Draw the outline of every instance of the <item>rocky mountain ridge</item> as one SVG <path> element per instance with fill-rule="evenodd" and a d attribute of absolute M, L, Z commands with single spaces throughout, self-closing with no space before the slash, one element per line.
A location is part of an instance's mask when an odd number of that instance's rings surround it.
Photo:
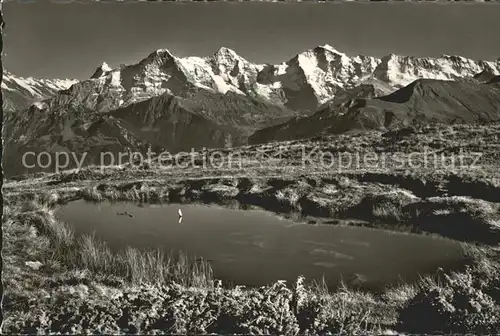
<path fill-rule="evenodd" d="M 313 112 L 322 104 L 334 97 L 337 92 L 362 84 L 367 81 L 378 80 L 386 83 L 395 89 L 400 88 L 420 78 L 447 80 L 471 77 L 483 71 L 488 71 L 495 75 L 500 74 L 500 61 L 477 61 L 458 56 L 444 55 L 438 58 L 390 55 L 380 58 L 361 55 L 350 57 L 327 45 L 303 51 L 282 64 L 253 64 L 229 48 L 221 48 L 210 57 L 177 57 L 167 49 L 158 49 L 136 64 L 121 66 L 113 69 L 105 63 L 97 67 L 90 79 L 78 82 L 68 90 L 64 90 L 45 103 L 52 108 L 71 101 L 102 112 L 111 110 L 165 93 L 186 97 L 194 90 L 202 89 L 218 94 L 235 93 L 270 104 L 294 110 Z"/>
<path fill-rule="evenodd" d="M 46 99 L 54 95 L 61 90 L 67 89 L 72 85 L 78 82 L 77 80 L 67 79 L 44 79 L 29 77 L 20 77 L 4 70 L 1 87 L 3 95 L 3 107 L 4 111 L 9 112 L 18 111 L 27 108 L 32 104 L 38 101 Z"/>
<path fill-rule="evenodd" d="M 434 123 L 455 124 L 459 123 L 468 124 L 487 123 L 500 121 L 500 83 L 492 79 L 486 83 L 480 83 L 461 81 L 449 81 L 430 79 L 419 79 L 396 91 L 386 95 L 381 95 L 374 85 L 362 85 L 347 91 L 343 95 L 339 95 L 312 115 L 302 118 L 294 118 L 284 123 L 259 130 L 250 136 L 249 143 L 253 144 L 277 141 L 285 141 L 318 136 L 324 134 L 337 134 L 347 132 L 358 132 L 368 130 L 376 130 L 385 131 L 419 124 Z"/>
<path fill-rule="evenodd" d="M 449 122 L 485 120 L 495 119 L 496 112 L 490 110 L 497 104 L 495 86 L 486 83 L 494 82 L 500 72 L 500 61 L 475 61 L 457 56 L 443 56 L 439 58 L 424 58 L 390 55 L 380 59 L 366 56 L 350 57 L 327 45 L 307 50 L 278 65 L 253 64 L 229 48 L 222 48 L 209 57 L 177 57 L 166 49 L 156 50 L 136 64 L 124 65 L 114 68 L 103 62 L 88 79 L 80 81 L 25 81 L 33 87 L 24 87 L 15 78 L 8 79 L 2 86 L 4 93 L 30 92 L 30 97 L 47 97 L 6 116 L 6 151 L 4 157 L 6 173 L 11 174 L 32 171 L 21 166 L 21 156 L 28 151 L 69 152 L 89 152 L 90 164 L 95 164 L 100 151 L 142 151 L 149 146 L 173 152 L 205 147 L 220 147 L 244 144 L 248 139 L 252 142 L 263 142 L 312 136 L 321 132 L 340 133 L 345 131 L 404 126 L 419 118 Z M 406 102 L 385 99 L 396 91 L 398 99 L 408 90 L 412 91 Z M 486 108 L 484 113 L 476 108 Z M 20 86 L 15 90 L 13 83 Z M 423 85 L 420 78 L 426 78 Z"/>

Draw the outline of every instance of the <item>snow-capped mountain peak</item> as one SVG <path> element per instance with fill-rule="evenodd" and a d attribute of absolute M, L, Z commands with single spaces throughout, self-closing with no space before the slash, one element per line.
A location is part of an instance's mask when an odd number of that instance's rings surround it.
<path fill-rule="evenodd" d="M 339 51 L 330 45 L 328 44 L 326 44 L 319 47 L 320 48 L 327 50 L 332 53 L 335 54 L 342 56 L 346 56 L 345 54 Z"/>
<path fill-rule="evenodd" d="M 82 101 L 83 105 L 94 110 L 105 111 L 160 95 L 166 92 L 183 97 L 191 95 L 197 88 L 218 94 L 234 93 L 249 96 L 276 105 L 296 110 L 314 111 L 318 106 L 335 97 L 336 93 L 356 86 L 369 81 L 377 81 L 394 89 L 402 87 L 420 78 L 451 80 L 462 77 L 472 77 L 485 69 L 495 75 L 500 72 L 500 61 L 476 61 L 464 57 L 445 55 L 437 58 L 405 56 L 390 54 L 381 58 L 361 55 L 351 57 L 327 44 L 302 51 L 289 60 L 276 65 L 268 64 L 255 64 L 242 57 L 230 48 L 222 47 L 213 54 L 206 57 L 193 56 L 187 57 L 177 57 L 167 49 L 157 49 L 136 64 L 128 65 L 112 69 L 105 63 L 99 66 L 91 78 L 76 85 L 75 91 Z M 105 96 L 110 98 L 104 100 L 99 98 Z"/>
<path fill-rule="evenodd" d="M 79 81 L 72 79 L 43 79 L 31 77 L 22 77 L 16 76 L 5 70 L 3 72 L 3 79 L 1 85 L 4 100 L 3 107 L 5 111 L 15 111 L 25 108 L 31 104 L 38 100 L 44 99 L 53 95 L 58 91 L 67 89 Z"/>
<path fill-rule="evenodd" d="M 105 62 L 103 62 L 95 71 L 91 78 L 99 78 L 112 71 L 112 68 Z"/>
<path fill-rule="evenodd" d="M 140 66 L 146 66 L 161 67 L 167 65 L 175 65 L 177 57 L 172 54 L 168 49 L 157 49 L 141 61 L 139 63 Z M 126 68 L 134 67 L 134 65 L 130 66 L 126 66 Z"/>
<path fill-rule="evenodd" d="M 239 64 L 244 67 L 250 63 L 245 59 L 239 55 L 233 50 L 225 47 L 222 47 L 215 53 L 210 57 L 206 58 L 203 58 L 204 61 L 212 65 L 212 66 L 217 73 L 219 69 L 225 68 L 229 71 L 233 70 L 233 68 Z"/>
<path fill-rule="evenodd" d="M 161 48 L 154 51 L 147 57 L 148 59 L 160 57 L 167 58 L 174 58 L 175 56 L 171 53 L 169 49 L 163 48 Z"/>
<path fill-rule="evenodd" d="M 241 57 L 233 50 L 229 48 L 225 47 L 220 47 L 214 55 L 214 58 L 224 58 L 237 59 L 241 59 Z"/>
<path fill-rule="evenodd" d="M 458 78 L 471 77 L 484 70 L 488 70 L 496 74 L 500 71 L 500 62 L 478 61 L 455 55 L 444 55 L 438 58 L 426 57 L 400 56 L 402 55 L 389 54 L 381 59 L 380 63 L 375 70 L 373 74 L 377 78 L 384 81 L 397 88 L 405 86 L 418 79 L 423 78 L 443 80 L 453 80 Z"/>
<path fill-rule="evenodd" d="M 65 78 L 66 79 L 46 79 L 30 77 L 23 77 L 17 76 L 4 69 L 3 74 L 2 88 L 6 90 L 15 90 L 15 85 L 21 86 L 23 88 L 28 91 L 34 96 L 41 93 L 40 90 L 43 90 L 43 88 L 47 88 L 54 91 L 66 89 L 78 81 L 77 80 Z"/>
<path fill-rule="evenodd" d="M 107 72 L 112 70 L 110 66 L 105 62 L 103 62 L 101 66 L 101 68 L 102 70 Z"/>

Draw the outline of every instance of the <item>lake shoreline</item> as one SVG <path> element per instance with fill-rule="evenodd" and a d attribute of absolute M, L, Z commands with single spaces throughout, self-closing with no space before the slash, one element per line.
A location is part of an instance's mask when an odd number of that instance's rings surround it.
<path fill-rule="evenodd" d="M 361 290 L 381 291 L 398 283 L 417 281 L 422 276 L 435 272 L 438 265 L 447 271 L 455 269 L 461 264 L 460 258 L 465 246 L 459 242 L 435 235 L 419 235 L 353 225 L 351 221 L 336 220 L 329 224 L 320 224 L 327 219 L 316 219 L 316 224 L 311 224 L 301 218 L 291 219 L 257 208 L 243 210 L 211 204 L 196 203 L 158 203 L 154 205 L 117 201 L 88 202 L 82 199 L 61 206 L 55 212 L 55 217 L 71 226 L 77 235 L 94 234 L 116 252 L 128 245 L 141 250 L 159 248 L 166 252 L 181 251 L 194 260 L 203 259 L 210 263 L 214 271 L 214 277 L 249 287 L 259 287 L 280 279 L 294 282 L 299 275 L 318 280 L 324 277 L 329 288 L 334 291 L 343 280 L 346 284 Z M 183 220 L 178 219 L 178 208 L 184 213 Z M 384 268 L 385 260 L 393 267 Z M 295 261 L 289 264 L 286 258 L 291 258 Z M 372 265 L 379 264 L 378 268 L 374 271 Z M 392 253 L 401 250 L 401 255 Z M 259 270 L 266 270 L 262 275 Z"/>
<path fill-rule="evenodd" d="M 193 179 L 181 180 L 171 184 L 145 182 L 141 180 L 114 184 L 101 183 L 79 190 L 80 195 L 87 201 L 100 201 L 104 199 L 111 201 L 126 201 L 152 203 L 192 203 L 213 204 L 242 210 L 255 207 L 291 218 L 330 218 L 342 220 L 357 220 L 356 224 L 376 228 L 417 233 L 429 233 L 467 242 L 475 241 L 482 244 L 496 245 L 500 243 L 500 204 L 464 196 L 437 196 L 426 198 L 417 197 L 411 191 L 390 185 L 386 186 L 361 182 L 354 178 L 341 175 L 333 177 L 318 176 L 313 179 L 303 177 L 296 180 L 257 178 L 227 178 Z M 458 219 L 461 223 L 461 231 L 446 227 Z"/>

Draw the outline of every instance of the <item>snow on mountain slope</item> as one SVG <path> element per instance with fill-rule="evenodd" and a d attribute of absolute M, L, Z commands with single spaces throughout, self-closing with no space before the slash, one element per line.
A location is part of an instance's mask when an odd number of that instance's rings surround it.
<path fill-rule="evenodd" d="M 322 133 L 328 125 L 336 123 L 348 110 L 357 100 L 374 98 L 384 96 L 392 92 L 387 86 L 375 79 L 371 79 L 358 86 L 337 92 L 336 96 L 319 107 L 317 112 L 311 115 L 304 117 L 297 117 L 289 120 L 284 123 L 268 127 L 257 131 L 250 136 L 248 141 L 252 144 L 273 141 L 281 141 L 311 137 Z"/>
<path fill-rule="evenodd" d="M 248 142 L 252 144 L 274 141 L 282 141 L 312 137 L 323 134 L 334 134 L 353 131 L 361 131 L 374 129 L 385 130 L 414 125 L 418 123 L 424 124 L 436 122 L 448 124 L 457 123 L 487 123 L 500 121 L 500 85 L 494 80 L 488 83 L 482 83 L 471 81 L 447 81 L 431 79 L 419 79 L 398 90 L 387 95 L 383 95 L 384 91 L 372 84 L 364 84 L 340 94 L 314 114 L 303 118 L 294 118 L 282 124 L 259 130 L 250 136 Z"/>
<path fill-rule="evenodd" d="M 339 52 L 329 45 L 324 45 L 300 53 L 287 62 L 279 65 L 268 65 L 258 74 L 256 86 L 260 93 L 268 93 L 268 99 L 275 97 L 281 98 L 281 103 L 290 108 L 301 110 L 314 110 L 321 104 L 335 96 L 336 92 L 359 84 L 363 77 L 372 72 L 380 61 L 372 57 L 358 56 L 354 58 L 350 58 L 344 54 Z"/>
<path fill-rule="evenodd" d="M 166 93 L 172 94 L 183 97 L 197 88 L 208 90 L 212 92 L 225 94 L 228 90 L 245 96 L 245 94 L 240 88 L 247 81 L 246 77 L 257 73 L 259 67 L 248 62 L 227 48 L 222 48 L 209 58 L 195 57 L 177 58 L 166 49 L 160 49 L 152 53 L 137 64 L 112 69 L 105 63 L 97 68 L 90 80 L 84 81 L 75 87 L 75 91 L 68 94 L 72 97 L 68 99 L 74 101 L 75 95 L 79 102 L 89 108 L 94 108 L 100 111 L 107 111 Z M 101 98 L 108 99 L 105 104 Z M 64 103 L 63 99 L 56 104 Z"/>
<path fill-rule="evenodd" d="M 444 55 L 438 58 L 423 58 L 407 56 L 400 56 L 392 54 L 382 58 L 380 63 L 373 73 L 373 76 L 397 88 L 403 87 L 420 78 L 443 80 L 453 80 L 459 78 L 470 78 L 479 73 L 485 70 L 494 74 L 500 74 L 500 61 L 477 61 L 458 56 Z"/>
<path fill-rule="evenodd" d="M 3 78 L 1 86 L 3 94 L 3 107 L 4 111 L 14 111 L 26 108 L 30 105 L 39 100 L 45 99 L 53 95 L 60 90 L 66 89 L 77 82 L 76 80 L 66 79 L 39 79 L 31 77 L 25 78 L 16 76 L 4 70 L 3 74 Z"/>
<path fill-rule="evenodd" d="M 76 86 L 70 100 L 74 102 L 75 98 L 87 107 L 103 111 L 110 110 L 167 92 L 183 97 L 195 88 L 205 89 L 215 93 L 224 93 L 231 92 L 241 95 L 246 95 L 276 105 L 301 110 L 315 110 L 318 104 L 330 99 L 338 89 L 356 83 L 364 74 L 372 72 L 379 60 L 360 56 L 352 60 L 329 46 L 322 46 L 299 54 L 288 62 L 277 65 L 252 64 L 230 49 L 222 47 L 210 57 L 198 57 L 194 56 L 182 58 L 176 57 L 166 49 L 160 49 L 154 52 L 137 64 L 112 69 L 105 63 L 98 67 L 90 79 Z M 103 103 L 98 97 L 107 97 L 107 103 Z"/>
<path fill-rule="evenodd" d="M 46 102 L 51 106 L 63 104 L 70 102 L 103 112 L 166 93 L 184 97 L 196 88 L 222 94 L 230 92 L 294 110 L 314 112 L 318 107 L 334 97 L 337 92 L 357 86 L 367 80 L 376 79 L 385 83 L 394 90 L 402 87 L 420 78 L 447 80 L 458 78 L 471 77 L 482 71 L 488 71 L 495 75 L 500 73 L 500 61 L 477 61 L 458 56 L 444 55 L 438 58 L 423 58 L 408 56 L 389 55 L 380 59 L 361 55 L 350 57 L 328 45 L 325 45 L 303 51 L 287 61 L 277 65 L 267 64 L 253 64 L 229 48 L 221 48 L 209 57 L 177 57 L 166 49 L 158 49 L 136 64 L 119 67 L 112 69 L 105 63 L 98 67 L 90 79 L 79 83 L 73 87 L 71 91 L 64 92 L 52 102 Z"/>
<path fill-rule="evenodd" d="M 492 120 L 496 115 L 492 108 L 496 103 L 497 83 L 487 87 L 478 86 L 480 81 L 472 77 L 479 73 L 488 73 L 495 83 L 500 72 L 500 60 L 492 62 L 472 60 L 457 56 L 443 56 L 439 58 L 424 58 L 390 55 L 380 59 L 361 55 L 350 57 L 326 44 L 300 53 L 280 64 L 254 64 L 226 47 L 207 57 L 177 57 L 166 49 L 156 50 L 136 64 L 111 67 L 105 63 L 98 66 L 90 78 L 82 81 L 48 81 L 16 78 L 9 74 L 1 85 L 13 110 L 30 100 L 31 106 L 5 119 L 8 128 L 6 145 L 10 158 L 17 158 L 23 150 L 32 149 L 54 150 L 63 148 L 99 151 L 110 146 L 115 150 L 127 148 L 143 148 L 149 144 L 176 150 L 187 144 L 191 146 L 221 146 L 225 133 L 244 138 L 259 128 L 249 140 L 264 141 L 309 136 L 318 132 L 339 132 L 355 128 L 374 128 L 385 127 L 386 111 L 394 111 L 394 125 L 405 124 L 416 119 L 415 113 L 446 122 L 457 120 Z M 376 97 L 384 96 L 421 78 L 435 80 L 466 79 L 463 84 L 435 83 L 417 86 L 410 101 L 402 103 L 385 101 Z M 291 119 L 298 116 L 312 116 L 311 118 Z M 363 102 L 370 105 L 366 108 L 357 104 Z M 48 97 L 41 102 L 39 97 Z"/>

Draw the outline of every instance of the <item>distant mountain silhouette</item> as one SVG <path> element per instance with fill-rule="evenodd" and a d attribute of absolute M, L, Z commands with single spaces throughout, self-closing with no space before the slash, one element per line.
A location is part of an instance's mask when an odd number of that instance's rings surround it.
<path fill-rule="evenodd" d="M 420 79 L 388 95 L 376 98 L 354 98 L 332 105 L 320 110 L 311 116 L 303 118 L 295 118 L 283 124 L 259 130 L 249 137 L 249 144 L 273 141 L 280 141 L 311 137 L 325 133 L 330 134 L 371 129 L 387 130 L 411 125 L 417 123 L 441 122 L 446 123 L 477 123 L 500 121 L 500 89 L 497 76 L 493 81 L 487 84 L 478 84 L 466 82 L 446 81 L 427 79 Z"/>
<path fill-rule="evenodd" d="M 283 140 L 315 136 L 322 133 L 337 133 L 370 129 L 390 129 L 418 122 L 486 122 L 498 119 L 498 77 L 500 62 L 477 61 L 458 56 L 445 55 L 435 58 L 390 55 L 380 58 L 361 55 L 350 57 L 326 44 L 299 53 L 287 61 L 277 64 L 253 64 L 230 49 L 224 47 L 208 57 L 177 57 L 166 49 L 158 49 L 137 63 L 112 68 L 104 62 L 98 66 L 89 79 L 81 81 L 21 78 L 8 73 L 1 86 L 6 98 L 4 105 L 10 112 L 5 115 L 5 140 L 4 167 L 6 174 L 17 174 L 35 170 L 22 167 L 21 156 L 28 151 L 65 152 L 87 153 L 85 164 L 97 164 L 101 151 L 121 152 L 125 151 L 166 150 L 173 153 L 194 148 L 235 146 L 247 143 Z"/>

